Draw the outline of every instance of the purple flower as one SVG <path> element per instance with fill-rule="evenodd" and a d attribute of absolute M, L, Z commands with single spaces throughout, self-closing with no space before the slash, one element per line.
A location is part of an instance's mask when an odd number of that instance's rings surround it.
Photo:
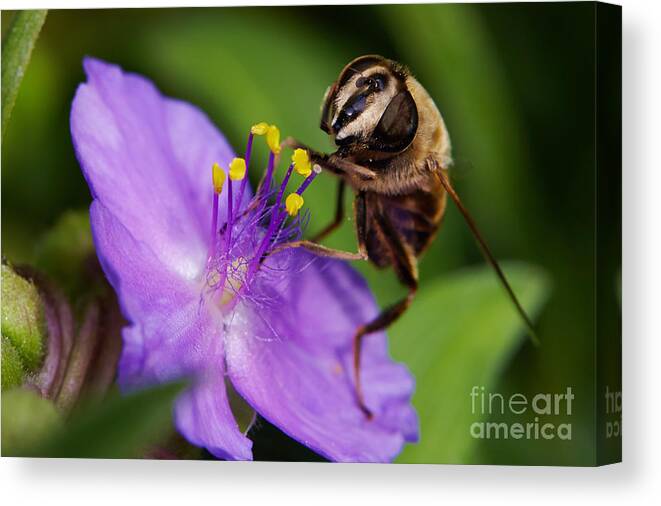
<path fill-rule="evenodd" d="M 288 249 L 269 255 L 275 247 L 299 236 L 308 213 L 296 214 L 303 202 L 301 194 L 317 174 L 302 166 L 296 171 L 309 175 L 285 202 L 284 190 L 295 164 L 290 165 L 282 184 L 273 182 L 275 153 L 279 150 L 279 131 L 263 123 L 253 127 L 245 155 L 248 167 L 253 134 L 265 134 L 272 149 L 263 187 L 253 196 L 246 183 L 242 159 L 234 159 L 232 148 L 204 114 L 192 105 L 162 96 L 150 81 L 98 60 L 86 59 L 84 65 L 88 80 L 78 88 L 71 110 L 71 130 L 77 156 L 93 197 L 90 212 L 96 250 L 106 274 L 118 294 L 124 316 L 132 323 L 123 330 L 123 348 L 118 377 L 123 389 L 189 377 L 194 384 L 178 398 L 174 410 L 176 428 L 191 442 L 225 459 L 252 459 L 251 442 L 239 429 L 228 403 L 226 380 L 261 415 L 289 435 L 332 461 L 391 461 L 406 442 L 418 440 L 418 422 L 410 401 L 414 383 L 406 368 L 390 360 L 384 332 L 375 334 L 365 340 L 362 364 L 365 400 L 374 417 L 369 421 L 357 405 L 351 371 L 351 339 L 356 327 L 374 317 L 379 310 L 363 279 L 345 263 L 316 257 L 302 250 Z M 228 180 L 222 170 L 215 163 L 230 168 Z"/>

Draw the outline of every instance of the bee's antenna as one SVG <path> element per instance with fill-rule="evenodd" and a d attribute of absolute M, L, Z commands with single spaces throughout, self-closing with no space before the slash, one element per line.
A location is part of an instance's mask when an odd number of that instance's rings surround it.
<path fill-rule="evenodd" d="M 529 334 L 532 342 L 539 347 L 540 343 L 533 324 L 516 296 L 505 275 L 481 234 L 474 220 L 466 208 L 450 183 L 444 168 L 439 170 L 441 183 L 453 200 L 467 223 L 488 263 L 492 266 L 527 328 Z"/>

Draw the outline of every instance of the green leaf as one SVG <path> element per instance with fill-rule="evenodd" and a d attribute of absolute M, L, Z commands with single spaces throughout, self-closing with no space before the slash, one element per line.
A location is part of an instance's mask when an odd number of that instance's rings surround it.
<path fill-rule="evenodd" d="M 1 268 L 2 282 L 1 332 L 4 339 L 8 340 L 20 357 L 24 370 L 32 371 L 39 366 L 43 356 L 45 335 L 46 331 L 43 309 L 40 296 L 35 286 L 25 279 L 16 274 L 10 266 L 3 264 Z"/>
<path fill-rule="evenodd" d="M 33 456 L 50 457 L 95 458 L 133 458 L 141 456 L 146 449 L 164 439 L 172 429 L 172 403 L 184 386 L 180 383 L 171 383 L 148 389 L 142 390 L 123 396 L 116 393 L 101 403 L 95 403 L 83 408 L 68 421 L 66 429 L 58 434 L 46 444 L 33 450 Z"/>
<path fill-rule="evenodd" d="M 31 11 L 19 11 L 15 16 L 2 45 L 2 54 L 1 77 L 2 84 L 1 99 L 2 114 L 1 135 L 3 139 L 13 109 L 20 85 L 31 57 L 32 51 L 47 16 L 47 10 L 33 10 Z"/>
<path fill-rule="evenodd" d="M 29 455 L 28 449 L 43 441 L 46 437 L 61 426 L 60 416 L 52 402 L 40 397 L 35 391 L 17 388 L 2 393 L 2 456 L 24 456 Z M 3 360 L 6 351 L 3 345 Z"/>
<path fill-rule="evenodd" d="M 450 463 L 465 462 L 470 455 L 475 440 L 470 437 L 469 428 L 475 420 L 472 414 L 469 394 L 474 385 L 490 387 L 497 380 L 508 360 L 525 339 L 524 327 L 492 270 L 486 266 L 467 270 L 434 281 L 421 290 L 412 307 L 390 333 L 393 356 L 408 365 L 416 379 L 416 390 L 413 401 L 420 418 L 421 438 L 419 444 L 407 445 L 397 461 L 409 463 Z M 527 265 L 510 263 L 503 266 L 515 292 L 528 312 L 533 315 L 539 310 L 549 291 L 547 279 L 543 272 Z"/>

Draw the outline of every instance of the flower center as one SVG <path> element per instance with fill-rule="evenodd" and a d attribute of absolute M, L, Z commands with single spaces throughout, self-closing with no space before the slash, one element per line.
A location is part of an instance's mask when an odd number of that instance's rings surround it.
<path fill-rule="evenodd" d="M 225 307 L 248 290 L 255 275 L 260 272 L 266 259 L 275 247 L 300 238 L 303 228 L 309 217 L 309 213 L 300 213 L 304 203 L 303 192 L 321 171 L 318 166 L 312 167 L 308 153 L 302 149 L 295 149 L 292 160 L 279 186 L 274 180 L 276 157 L 281 152 L 279 128 L 263 122 L 253 126 L 249 134 L 244 158 L 234 158 L 226 171 L 215 162 L 212 167 L 213 198 L 212 203 L 211 237 L 207 262 L 205 292 L 211 295 L 216 304 Z M 243 204 L 254 136 L 264 136 L 270 151 L 266 170 L 253 197 Z M 283 198 L 293 172 L 305 177 L 297 190 Z M 226 213 L 219 226 L 220 200 L 226 198 Z"/>

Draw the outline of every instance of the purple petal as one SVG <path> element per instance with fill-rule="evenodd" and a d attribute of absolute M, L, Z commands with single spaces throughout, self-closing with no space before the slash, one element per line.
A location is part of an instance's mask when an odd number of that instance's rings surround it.
<path fill-rule="evenodd" d="M 208 247 L 212 198 L 211 167 L 214 161 L 227 167 L 233 156 L 232 150 L 224 138 L 201 111 L 191 105 L 163 97 L 151 82 L 140 76 L 124 72 L 118 67 L 88 57 L 83 63 L 89 81 L 78 88 L 71 110 L 71 130 L 76 153 L 94 198 L 100 201 L 135 237 L 149 245 L 158 259 L 172 270 L 189 279 L 199 275 L 204 266 Z"/>
<path fill-rule="evenodd" d="M 132 325 L 123 329 L 123 347 L 119 367 L 118 380 L 123 389 L 163 382 L 189 376 L 195 384 L 179 398 L 175 407 L 175 419 L 177 427 L 188 440 L 223 458 L 251 459 L 251 443 L 239 430 L 230 410 L 224 383 L 224 352 L 222 348 L 222 316 L 217 309 L 200 301 L 201 283 L 186 281 L 167 269 L 144 243 L 138 242 L 115 216 L 99 202 L 94 201 L 90 212 L 96 248 L 103 268 L 117 292 L 125 314 L 133 321 Z"/>
<path fill-rule="evenodd" d="M 201 303 L 202 283 L 201 274 L 205 266 L 209 237 L 212 191 L 210 168 L 214 161 L 228 166 L 233 154 L 228 144 L 203 113 L 188 104 L 163 97 L 151 82 L 139 76 L 123 73 L 119 67 L 88 58 L 84 63 L 89 82 L 79 87 L 72 107 L 71 128 L 77 155 L 94 198 L 90 214 L 96 250 L 107 277 L 117 292 L 124 315 L 133 323 L 123 330 L 124 343 L 119 368 L 119 381 L 123 388 L 167 381 L 184 376 L 192 377 L 194 385 L 180 397 L 175 408 L 176 425 L 186 438 L 223 458 L 251 459 L 251 443 L 239 430 L 230 410 L 225 391 L 221 325 L 223 315 Z"/>
<path fill-rule="evenodd" d="M 378 314 L 378 308 L 362 278 L 348 266 L 341 262 L 315 259 L 305 252 L 295 252 L 296 265 L 310 265 L 295 276 L 282 277 L 276 285 L 259 287 L 262 293 L 272 292 L 270 304 L 243 301 L 237 306 L 235 318 L 225 336 L 226 357 L 230 379 L 239 393 L 263 416 L 288 434 L 331 460 L 358 462 L 390 462 L 400 451 L 405 441 L 416 441 L 418 434 L 418 421 L 410 402 L 414 384 L 413 379 L 404 366 L 395 363 L 389 358 L 385 333 L 372 334 L 363 341 L 362 379 L 367 404 L 376 416 L 369 421 L 357 406 L 351 371 L 351 341 L 357 326 Z"/>
<path fill-rule="evenodd" d="M 233 460 L 252 460 L 252 442 L 241 433 L 231 412 L 223 376 L 219 369 L 200 379 L 198 384 L 184 393 L 176 402 L 175 411 L 175 423 L 178 429 L 191 443 L 205 448 L 218 458 Z M 223 361 L 219 361 L 218 369 L 222 368 Z"/>
<path fill-rule="evenodd" d="M 201 362 L 201 358 L 194 359 L 196 336 L 191 334 L 187 341 L 179 339 L 177 330 L 188 325 L 196 325 L 197 307 L 201 283 L 183 279 L 168 269 L 145 243 L 138 241 L 113 213 L 97 200 L 90 207 L 90 218 L 96 251 L 103 269 L 116 292 L 124 314 L 132 325 L 123 329 L 123 346 L 119 369 L 119 382 L 124 385 L 139 385 L 180 376 Z M 190 351 L 180 357 L 176 354 L 184 351 L 187 346 Z M 187 367 L 183 367 L 183 357 L 187 358 Z"/>

